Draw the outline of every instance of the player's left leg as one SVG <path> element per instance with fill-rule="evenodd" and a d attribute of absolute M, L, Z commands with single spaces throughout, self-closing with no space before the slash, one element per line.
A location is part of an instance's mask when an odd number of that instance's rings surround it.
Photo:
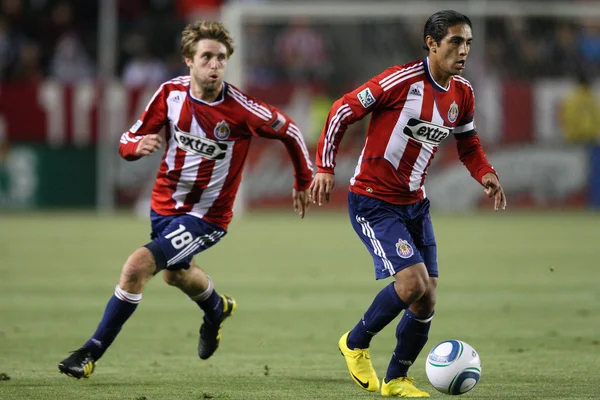
<path fill-rule="evenodd" d="M 235 301 L 227 296 L 221 296 L 215 291 L 211 279 L 199 268 L 191 264 L 193 256 L 217 244 L 227 232 L 219 226 L 192 215 L 180 215 L 172 217 L 160 218 L 156 222 L 164 221 L 164 226 L 157 223 L 153 225 L 153 241 L 150 247 L 157 261 L 156 273 L 163 271 L 163 277 L 167 283 L 179 288 L 198 304 L 205 314 L 200 330 L 199 353 L 200 358 L 205 359 L 211 356 L 217 349 L 220 337 L 219 330 L 224 320 L 229 317 L 236 307 Z"/>
<path fill-rule="evenodd" d="M 428 393 L 421 391 L 415 387 L 413 379 L 408 376 L 408 370 L 420 353 L 428 340 L 428 334 L 433 317 L 436 301 L 436 291 L 438 279 L 437 250 L 433 228 L 429 213 L 429 201 L 424 201 L 422 207 L 415 211 L 415 218 L 407 225 L 425 264 L 429 277 L 426 291 L 421 298 L 414 302 L 410 306 L 404 313 L 396 329 L 397 344 L 389 364 L 382 390 L 382 394 L 391 396 L 410 397 L 429 397 Z M 386 382 L 392 383 L 387 387 Z"/>
<path fill-rule="evenodd" d="M 163 273 L 164 280 L 170 285 L 177 287 L 183 292 L 203 310 L 205 314 L 203 320 L 200 330 L 200 337 L 198 345 L 198 354 L 201 359 L 207 359 L 216 351 L 219 345 L 221 336 L 220 332 L 223 322 L 230 317 L 237 307 L 236 301 L 232 298 L 224 295 L 219 295 L 215 289 L 212 281 L 208 275 L 200 268 L 196 265 L 192 263 L 189 269 L 171 270 L 165 270 Z"/>
<path fill-rule="evenodd" d="M 426 293 L 406 310 L 397 326 L 396 333 L 397 343 L 390 361 L 382 389 L 382 394 L 389 396 L 412 397 L 429 397 L 428 393 L 421 391 L 414 386 L 414 380 L 408 376 L 408 370 L 417 358 L 428 340 L 428 334 L 434 314 L 436 295 L 437 277 L 430 277 Z M 392 384 L 387 386 L 386 382 Z"/>

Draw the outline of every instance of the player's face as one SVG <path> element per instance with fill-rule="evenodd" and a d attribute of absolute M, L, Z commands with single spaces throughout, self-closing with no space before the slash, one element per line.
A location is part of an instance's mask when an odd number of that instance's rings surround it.
<path fill-rule="evenodd" d="M 471 27 L 466 24 L 459 24 L 449 28 L 446 36 L 441 40 L 439 45 L 435 44 L 434 47 L 430 47 L 430 59 L 435 58 L 432 61 L 436 63 L 440 71 L 449 75 L 460 75 L 466 67 L 466 60 L 470 51 L 473 37 Z"/>
<path fill-rule="evenodd" d="M 190 69 L 190 74 L 203 92 L 209 92 L 220 91 L 228 59 L 226 46 L 222 43 L 211 39 L 201 39 L 196 46 L 196 52 L 193 59 L 185 58 L 186 63 Z"/>

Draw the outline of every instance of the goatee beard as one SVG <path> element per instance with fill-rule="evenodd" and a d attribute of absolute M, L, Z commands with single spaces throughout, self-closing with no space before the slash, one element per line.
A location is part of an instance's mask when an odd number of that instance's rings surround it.
<path fill-rule="evenodd" d="M 210 82 L 206 82 L 208 83 L 204 83 L 201 87 L 203 92 L 208 93 L 212 93 L 218 91 L 221 87 L 221 83 L 219 82 L 220 83 L 214 82 L 216 83 Z"/>

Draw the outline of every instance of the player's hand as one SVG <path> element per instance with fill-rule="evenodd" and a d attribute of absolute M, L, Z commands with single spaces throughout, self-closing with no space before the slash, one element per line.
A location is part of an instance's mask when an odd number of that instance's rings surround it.
<path fill-rule="evenodd" d="M 486 173 L 482 179 L 482 183 L 484 187 L 484 191 L 487 196 L 494 199 L 494 209 L 496 212 L 500 208 L 505 211 L 506 207 L 506 197 L 503 189 L 499 182 L 498 178 L 495 174 L 491 173 Z"/>
<path fill-rule="evenodd" d="M 139 142 L 136 149 L 136 156 L 148 156 L 152 154 L 161 148 L 162 141 L 162 137 L 158 134 L 150 134 L 144 136 Z"/>
<path fill-rule="evenodd" d="M 310 189 L 310 197 L 313 204 L 317 204 L 317 202 L 320 207 L 324 201 L 329 202 L 331 193 L 334 188 L 335 184 L 335 177 L 333 174 L 320 172 L 316 174 L 311 184 Z"/>
<path fill-rule="evenodd" d="M 293 195 L 292 193 L 293 201 L 293 206 L 294 212 L 298 213 L 302 219 L 304 217 L 305 213 L 308 209 L 310 204 L 309 199 L 309 189 L 301 191 L 297 191 L 296 189 L 293 189 Z"/>

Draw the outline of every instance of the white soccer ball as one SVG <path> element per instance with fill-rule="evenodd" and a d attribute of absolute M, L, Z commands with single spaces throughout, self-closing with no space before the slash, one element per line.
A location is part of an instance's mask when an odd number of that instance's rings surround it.
<path fill-rule="evenodd" d="M 429 353 L 426 364 L 426 373 L 429 380 L 435 389 L 443 393 L 451 395 L 459 395 L 468 392 L 478 383 L 482 372 L 480 358 L 477 352 L 468 344 L 462 341 L 456 340 L 447 340 L 436 345 Z"/>

